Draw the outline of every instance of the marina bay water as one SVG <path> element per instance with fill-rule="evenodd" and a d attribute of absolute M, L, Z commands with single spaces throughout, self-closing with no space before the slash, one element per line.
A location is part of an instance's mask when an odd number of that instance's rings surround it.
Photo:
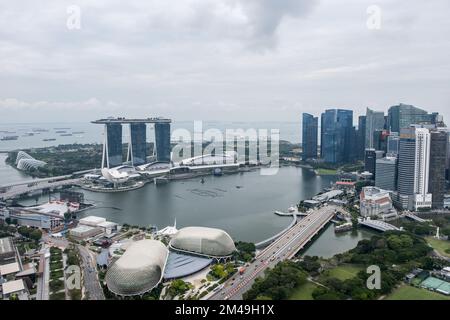
<path fill-rule="evenodd" d="M 300 200 L 310 198 L 334 181 L 334 176 L 318 176 L 306 169 L 291 166 L 280 168 L 278 174 L 271 176 L 261 176 L 258 170 L 237 174 L 225 175 L 220 177 L 210 176 L 204 177 L 204 183 L 198 178 L 174 181 L 164 185 L 149 184 L 138 190 L 122 193 L 99 193 L 84 191 L 86 201 L 95 204 L 95 208 L 84 212 L 79 216 L 97 215 L 119 223 L 137 224 L 142 226 L 155 225 L 159 228 L 174 224 L 175 218 L 178 228 L 195 225 L 221 228 L 227 231 L 236 240 L 257 242 L 269 237 L 286 227 L 291 221 L 291 217 L 281 217 L 274 214 L 275 210 L 285 211 Z M 359 240 L 370 237 L 372 233 L 361 229 L 354 233 L 335 234 L 331 223 L 314 241 L 305 252 L 305 254 L 329 257 L 355 247 Z M 30 179 L 3 163 L 4 155 L 0 154 L 0 180 L 12 182 Z M 27 206 L 48 201 L 48 196 L 43 196 L 37 199 L 29 199 L 21 202 Z"/>
<path fill-rule="evenodd" d="M 24 124 L 20 123 L 16 124 L 12 123 L 0 123 L 0 138 L 7 136 L 18 136 L 17 140 L 0 140 L 0 151 L 6 151 L 20 149 L 56 146 L 60 144 L 85 143 L 103 143 L 103 126 L 88 123 L 28 123 Z M 280 139 L 295 143 L 299 143 L 301 138 L 301 125 L 297 122 L 234 122 L 212 121 L 202 121 L 202 127 L 204 131 L 211 129 L 219 129 L 224 136 L 227 129 L 234 130 L 241 129 L 245 130 L 250 129 L 267 129 L 270 134 L 270 129 L 280 129 Z M 192 133 L 194 132 L 194 121 L 174 121 L 171 126 L 172 132 L 178 129 L 185 129 Z M 147 141 L 154 141 L 154 132 L 150 126 L 147 132 Z M 125 129 L 123 133 L 125 139 L 128 133 Z M 56 139 L 49 141 L 43 141 L 49 139 Z"/>

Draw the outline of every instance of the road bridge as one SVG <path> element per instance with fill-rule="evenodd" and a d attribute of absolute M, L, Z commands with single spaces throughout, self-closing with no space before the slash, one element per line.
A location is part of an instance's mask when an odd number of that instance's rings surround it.
<path fill-rule="evenodd" d="M 64 176 L 62 177 L 58 177 L 32 180 L 28 181 L 0 187 L 0 200 L 5 200 L 15 198 L 21 195 L 26 194 L 30 194 L 39 191 L 46 190 L 53 191 L 67 185 L 78 185 L 81 179 L 77 178 L 75 179 L 69 178 L 72 176 Z"/>
<path fill-rule="evenodd" d="M 338 207 L 333 205 L 325 205 L 324 207 L 314 210 L 306 217 L 300 220 L 293 226 L 274 241 L 257 255 L 254 261 L 248 264 L 244 275 L 236 275 L 232 278 L 226 281 L 221 288 L 212 294 L 208 299 L 213 300 L 240 300 L 245 292 L 249 290 L 257 277 L 262 276 L 268 268 L 272 268 L 280 261 L 292 258 L 299 251 L 305 247 L 308 243 L 333 217 L 337 211 Z"/>

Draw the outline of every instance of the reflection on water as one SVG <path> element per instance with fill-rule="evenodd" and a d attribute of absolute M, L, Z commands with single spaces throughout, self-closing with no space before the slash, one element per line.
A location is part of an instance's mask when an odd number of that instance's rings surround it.
<path fill-rule="evenodd" d="M 145 226 L 156 225 L 160 229 L 177 221 L 177 227 L 196 226 L 217 227 L 225 230 L 236 240 L 258 242 L 269 237 L 283 229 L 291 222 L 291 217 L 281 217 L 274 214 L 275 209 L 283 211 L 302 200 L 310 198 L 332 182 L 334 178 L 329 176 L 318 176 L 306 169 L 294 167 L 282 167 L 275 176 L 263 176 L 257 171 L 228 175 L 217 177 L 212 175 L 204 178 L 204 183 L 198 178 L 172 182 L 162 185 L 148 184 L 140 189 L 123 193 L 99 193 L 84 191 L 86 201 L 97 205 L 94 209 L 84 212 L 79 216 L 95 215 L 104 217 L 114 222 Z M 355 235 L 348 233 L 335 235 L 331 223 L 306 251 L 306 254 L 328 257 L 354 247 L 359 240 L 370 237 L 370 232 L 360 231 Z M 30 199 L 22 202 L 29 205 L 36 204 L 36 199 Z M 38 202 L 45 202 L 49 198 L 44 195 Z"/>

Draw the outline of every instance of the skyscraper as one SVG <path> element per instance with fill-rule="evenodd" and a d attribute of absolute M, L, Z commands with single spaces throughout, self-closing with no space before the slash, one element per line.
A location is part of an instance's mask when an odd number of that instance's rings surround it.
<path fill-rule="evenodd" d="M 386 158 L 376 159 L 376 169 L 375 186 L 382 189 L 391 191 L 393 192 L 397 190 L 397 157 L 384 157 Z"/>
<path fill-rule="evenodd" d="M 373 174 L 373 178 L 377 177 L 376 176 L 376 163 L 377 159 L 379 159 L 383 158 L 384 154 L 384 152 L 380 150 L 376 150 L 372 148 L 370 148 L 365 150 L 365 159 L 364 161 L 365 165 L 364 170 L 369 172 Z"/>
<path fill-rule="evenodd" d="M 170 126 L 171 120 L 166 118 L 157 117 L 153 118 L 137 119 L 129 119 L 122 117 L 117 118 L 111 117 L 106 118 L 93 121 L 91 123 L 104 125 L 104 137 L 102 163 L 102 168 L 111 168 L 119 166 L 123 164 L 122 129 L 122 125 L 129 125 L 129 134 L 127 159 L 133 166 L 138 166 L 146 163 L 147 159 L 146 124 L 154 124 L 155 128 L 155 146 L 157 153 L 157 161 L 170 162 L 171 149 L 170 142 Z"/>
<path fill-rule="evenodd" d="M 106 166 L 106 167 L 110 168 L 119 166 L 123 163 L 122 144 L 122 125 L 117 123 L 109 123 L 105 125 L 105 135 L 106 147 L 104 150 L 103 159 L 103 163 L 102 167 Z"/>
<path fill-rule="evenodd" d="M 357 158 L 360 160 L 364 160 L 365 152 L 365 144 L 366 124 L 366 116 L 359 116 L 358 122 L 357 139 Z"/>
<path fill-rule="evenodd" d="M 390 134 L 389 131 L 382 129 L 384 130 L 376 130 L 373 135 L 374 135 L 373 140 L 373 148 L 377 150 L 381 150 L 382 151 L 387 152 L 388 138 Z"/>
<path fill-rule="evenodd" d="M 429 183 L 429 191 L 432 195 L 432 207 L 438 209 L 443 208 L 444 204 L 444 197 L 446 189 L 445 183 L 446 163 L 447 151 L 448 137 L 447 132 L 443 131 L 432 131 L 431 134 L 430 160 Z"/>
<path fill-rule="evenodd" d="M 138 166 L 146 163 L 147 155 L 146 132 L 146 123 L 130 123 L 130 140 L 128 152 L 128 159 L 132 164 L 134 166 Z"/>
<path fill-rule="evenodd" d="M 413 210 L 414 205 L 413 201 L 414 189 L 414 178 L 415 156 L 416 139 L 415 139 L 414 128 L 410 128 L 401 130 L 400 135 L 398 165 L 398 176 L 397 180 L 398 184 L 397 189 L 398 190 L 396 202 L 401 209 L 408 210 L 406 209 Z"/>
<path fill-rule="evenodd" d="M 157 161 L 164 162 L 171 162 L 171 151 L 170 138 L 171 134 L 170 129 L 170 123 L 156 123 L 155 126 L 156 153 L 157 157 Z"/>
<path fill-rule="evenodd" d="M 398 133 L 396 132 L 391 132 L 389 136 L 388 135 L 387 148 L 387 155 L 397 157 L 399 152 L 399 146 L 400 138 Z"/>
<path fill-rule="evenodd" d="M 431 207 L 432 201 L 432 196 L 429 192 L 429 183 L 430 161 L 430 152 L 431 138 L 430 131 L 425 128 L 416 128 L 416 139 L 415 162 L 415 172 L 414 170 L 415 178 L 414 190 L 415 192 L 415 209 L 426 208 Z"/>
<path fill-rule="evenodd" d="M 353 123 L 353 111 L 349 110 L 335 109 L 330 109 L 321 114 L 321 156 L 325 162 L 332 163 L 341 163 L 347 161 L 345 152 L 350 150 L 352 142 L 356 144 L 354 130 L 354 128 L 352 133 Z"/>
<path fill-rule="evenodd" d="M 429 129 L 417 126 L 405 129 L 401 129 L 400 134 L 399 162 L 398 169 L 398 204 L 402 209 L 413 210 L 417 210 L 423 208 L 430 208 L 432 203 L 432 196 L 429 192 L 430 147 L 430 133 Z"/>
<path fill-rule="evenodd" d="M 373 140 L 374 136 L 374 132 L 377 130 L 383 130 L 385 127 L 385 123 L 384 112 L 380 112 L 371 110 L 372 109 L 367 108 L 366 115 L 366 123 L 365 144 L 365 148 L 374 148 L 374 142 Z"/>
<path fill-rule="evenodd" d="M 400 132 L 400 129 L 408 128 L 414 124 L 434 124 L 439 116 L 437 113 L 430 114 L 426 111 L 410 105 L 402 104 L 390 107 L 388 111 L 388 122 L 387 129 L 394 132 Z"/>
<path fill-rule="evenodd" d="M 302 159 L 304 160 L 313 159 L 317 159 L 318 135 L 318 118 L 312 115 L 307 113 L 303 113 L 302 126 L 302 150 L 303 148 Z"/>

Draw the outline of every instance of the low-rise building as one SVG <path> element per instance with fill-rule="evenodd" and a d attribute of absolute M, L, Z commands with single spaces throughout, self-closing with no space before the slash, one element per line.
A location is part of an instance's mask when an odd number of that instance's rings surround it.
<path fill-rule="evenodd" d="M 384 215 L 391 216 L 395 213 L 396 214 L 389 192 L 390 191 L 385 190 L 375 187 L 364 187 L 360 195 L 360 212 L 363 217 L 384 216 Z"/>
<path fill-rule="evenodd" d="M 80 219 L 79 222 L 80 225 L 84 225 L 89 226 L 96 227 L 100 224 L 106 222 L 106 219 L 101 217 L 93 216 L 87 216 L 87 217 Z"/>
<path fill-rule="evenodd" d="M 4 278 L 10 275 L 13 275 L 19 272 L 20 270 L 19 264 L 16 262 L 12 262 L 12 263 L 1 265 L 0 266 L 0 278 Z"/>
<path fill-rule="evenodd" d="M 103 234 L 103 229 L 99 227 L 95 227 L 84 225 L 80 225 L 75 228 L 71 229 L 69 233 L 74 239 L 79 240 L 86 240 L 102 234 Z"/>
<path fill-rule="evenodd" d="M 11 296 L 16 295 L 19 300 L 28 300 L 28 292 L 22 279 L 18 279 L 20 280 L 9 281 L 2 284 L 2 291 L 3 299 L 6 300 L 10 299 Z"/>
<path fill-rule="evenodd" d="M 107 221 L 100 223 L 97 226 L 97 227 L 102 228 L 104 233 L 107 235 L 117 232 L 118 226 L 118 224 L 113 222 Z"/>
<path fill-rule="evenodd" d="M 334 198 L 343 194 L 343 191 L 341 190 L 333 190 L 320 194 L 312 198 L 313 200 L 318 201 L 322 203 Z"/>
<path fill-rule="evenodd" d="M 14 245 L 11 238 L 9 237 L 5 237 L 7 238 L 0 238 L 0 265 L 4 265 L 9 264 L 15 262 L 15 254 L 16 256 Z"/>

